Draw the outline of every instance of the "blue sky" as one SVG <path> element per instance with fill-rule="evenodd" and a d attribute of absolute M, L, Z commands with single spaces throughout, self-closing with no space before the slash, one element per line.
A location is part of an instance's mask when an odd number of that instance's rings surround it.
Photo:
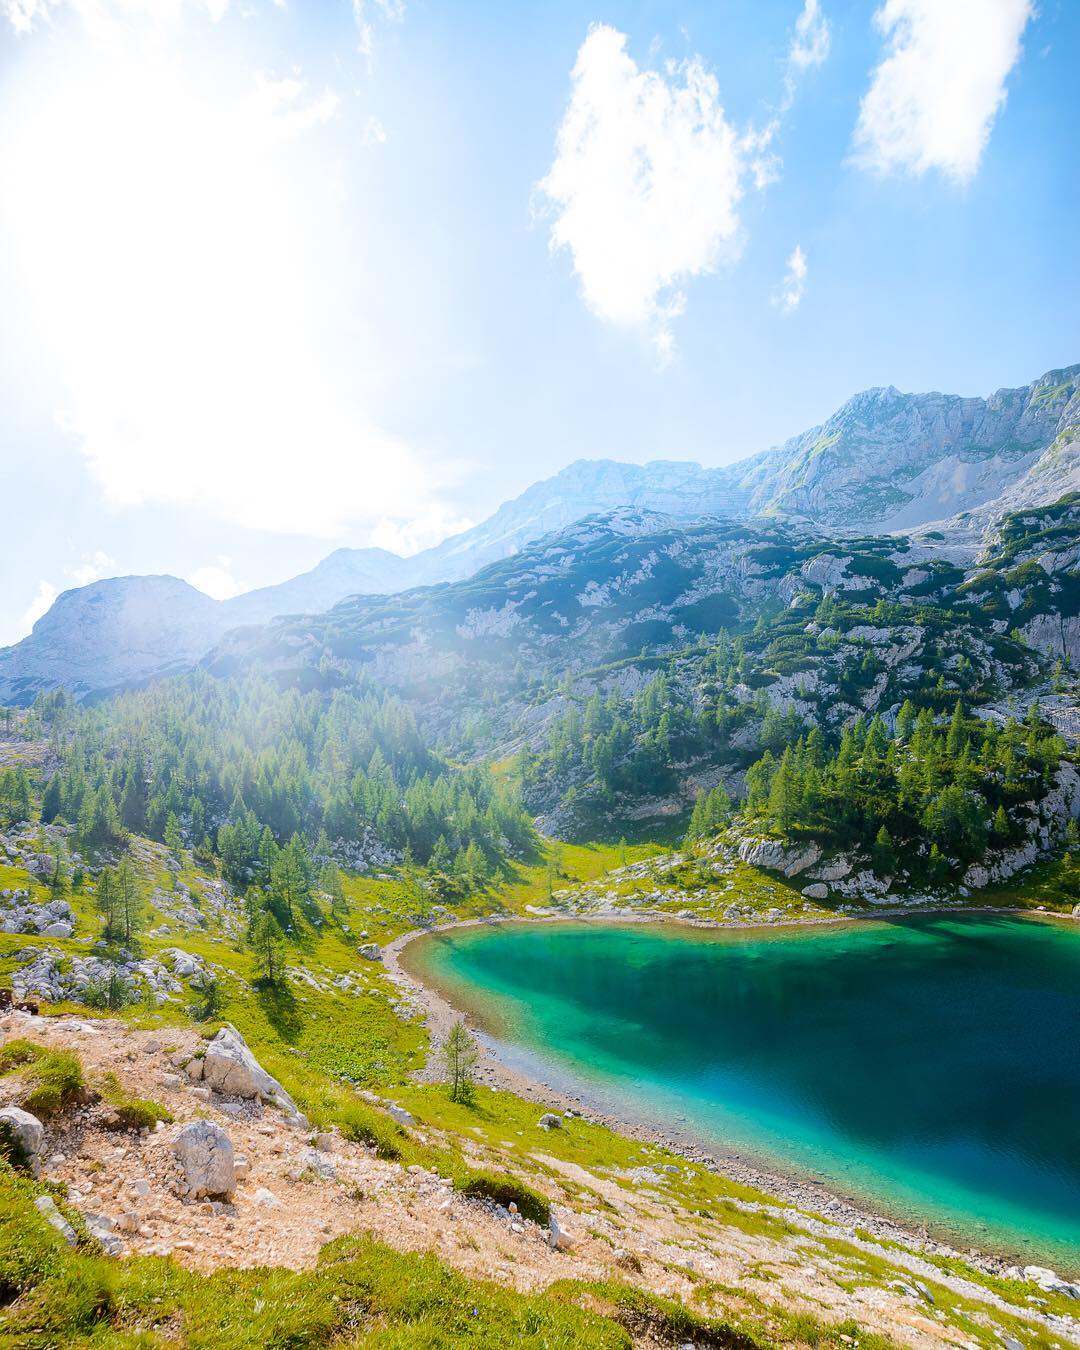
<path fill-rule="evenodd" d="M 404 551 L 433 543 L 578 457 L 687 458 L 717 465 L 758 451 L 821 420 L 855 391 L 876 384 L 982 395 L 1079 359 L 1076 145 L 1079 8 L 1061 1 L 931 0 L 716 0 L 712 3 L 433 4 L 424 0 L 0 0 L 0 404 L 7 549 L 0 575 L 0 641 L 16 640 L 57 591 L 103 575 L 169 571 L 219 594 L 287 578 L 341 544 L 378 543 Z"/>

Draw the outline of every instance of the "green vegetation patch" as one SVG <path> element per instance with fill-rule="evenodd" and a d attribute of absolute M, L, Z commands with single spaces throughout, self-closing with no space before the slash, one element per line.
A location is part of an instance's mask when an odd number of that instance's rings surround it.
<path fill-rule="evenodd" d="M 0 1074 L 17 1073 L 27 1088 L 19 1100 L 23 1108 L 42 1120 L 59 1114 L 69 1106 L 86 1098 L 86 1086 L 81 1063 L 74 1053 L 66 1051 L 53 1051 L 26 1040 L 17 1040 L 8 1044 L 0 1053 Z"/>
<path fill-rule="evenodd" d="M 136 1097 L 127 1092 L 113 1073 L 106 1073 L 94 1084 L 103 1101 L 110 1110 L 104 1118 L 105 1127 L 113 1130 L 134 1132 L 143 1129 L 153 1129 L 159 1122 L 170 1123 L 174 1117 L 165 1107 L 150 1099 Z"/>
<path fill-rule="evenodd" d="M 454 1183 L 455 1189 L 468 1197 L 489 1199 L 508 1208 L 511 1203 L 515 1203 L 519 1212 L 526 1218 L 545 1226 L 550 1220 L 550 1207 L 546 1199 L 511 1174 L 482 1171 L 469 1171 L 455 1178 Z"/>

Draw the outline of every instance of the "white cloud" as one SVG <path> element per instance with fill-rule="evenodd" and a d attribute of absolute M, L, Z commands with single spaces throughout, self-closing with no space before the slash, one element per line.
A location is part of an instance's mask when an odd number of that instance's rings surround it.
<path fill-rule="evenodd" d="M 69 5 L 61 23 L 40 24 L 0 92 L 6 134 L 0 146 L 0 283 L 8 322 L 16 322 L 45 382 L 57 390 L 57 415 L 110 504 L 125 508 L 153 502 L 184 505 L 246 527 L 332 538 L 388 518 L 409 519 L 431 508 L 444 481 L 403 440 L 381 426 L 370 404 L 381 360 L 355 299 L 374 265 L 353 222 L 340 166 L 361 132 L 345 128 L 334 90 L 310 89 L 296 70 L 281 78 L 246 66 L 246 48 L 221 46 L 214 62 L 200 59 L 211 36 L 204 17 L 195 40 L 181 0 L 74 0 L 97 17 L 86 23 Z"/>
<path fill-rule="evenodd" d="M 39 583 L 37 591 L 34 597 L 22 615 L 17 636 L 12 640 L 17 640 L 29 633 L 33 626 L 49 609 L 57 597 L 58 593 L 56 587 L 43 578 Z"/>
<path fill-rule="evenodd" d="M 800 304 L 805 290 L 807 271 L 807 260 L 801 245 L 796 245 L 786 262 L 786 269 L 783 281 L 773 298 L 773 304 L 777 305 L 784 313 L 792 313 Z"/>
<path fill-rule="evenodd" d="M 17 33 L 29 33 L 34 27 L 38 20 L 47 21 L 67 8 L 77 13 L 86 25 L 101 29 L 112 23 L 117 16 L 126 17 L 136 16 L 155 21 L 172 21 L 186 4 L 190 4 L 191 8 L 205 12 L 215 24 L 219 22 L 229 9 L 230 0 L 0 0 L 0 16 L 6 17 Z"/>
<path fill-rule="evenodd" d="M 370 59 L 374 50 L 375 30 L 370 18 L 369 0 L 352 0 L 352 10 L 358 34 L 358 50 L 364 56 Z M 391 23 L 399 23 L 403 21 L 406 7 L 403 0 L 375 0 L 375 7 L 384 21 Z"/>
<path fill-rule="evenodd" d="M 819 0 L 806 0 L 796 22 L 794 35 L 789 49 L 788 58 L 790 66 L 796 70 L 802 70 L 823 64 L 829 55 L 831 43 L 830 26 L 820 7 Z"/>
<path fill-rule="evenodd" d="M 0 0 L 0 12 L 9 22 L 16 33 L 27 33 L 31 31 L 37 19 L 47 17 L 49 5 L 47 0 Z"/>
<path fill-rule="evenodd" d="M 718 83 L 699 58 L 667 66 L 665 74 L 639 68 L 626 51 L 627 36 L 606 25 L 594 25 L 580 48 L 572 74 L 572 94 L 558 134 L 554 163 L 539 187 L 556 209 L 550 237 L 552 249 L 568 248 L 588 306 L 599 317 L 618 324 L 652 326 L 661 349 L 670 349 L 670 304 L 681 309 L 678 287 L 688 280 L 714 271 L 725 255 L 734 256 L 739 227 L 738 208 L 746 165 L 743 148 L 719 101 Z"/>
<path fill-rule="evenodd" d="M 73 568 L 68 568 L 67 572 L 77 586 L 84 586 L 104 577 L 116 575 L 117 567 L 116 561 L 101 549 L 89 554 L 84 555 L 81 563 Z"/>
<path fill-rule="evenodd" d="M 385 144 L 387 140 L 387 135 L 384 125 L 376 115 L 372 114 L 368 116 L 364 125 L 362 140 L 365 145 L 378 145 Z"/>
<path fill-rule="evenodd" d="M 440 543 L 446 538 L 472 528 L 475 522 L 467 517 L 453 515 L 450 511 L 438 506 L 432 506 L 411 520 L 406 521 L 384 520 L 378 523 L 368 537 L 369 546 L 383 548 L 403 556 L 409 556 Z"/>
<path fill-rule="evenodd" d="M 226 556 L 219 556 L 214 564 L 201 567 L 189 574 L 186 579 L 190 584 L 207 595 L 218 600 L 228 599 L 249 589 L 232 574 L 233 560 Z"/>
<path fill-rule="evenodd" d="M 862 167 L 882 174 L 901 170 L 920 175 L 933 168 L 962 183 L 974 176 L 994 120 L 1006 97 L 1006 79 L 1020 57 L 1022 32 L 1034 13 L 1033 0 L 885 0 L 873 17 L 887 44 L 887 55 L 873 72 L 870 87 L 863 99 L 854 136 L 854 161 Z"/>

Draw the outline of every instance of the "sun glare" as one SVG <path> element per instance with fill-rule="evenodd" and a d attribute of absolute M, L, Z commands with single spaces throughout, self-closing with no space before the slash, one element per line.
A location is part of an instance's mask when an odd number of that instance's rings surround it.
<path fill-rule="evenodd" d="M 336 97 L 310 90 L 294 73 L 282 79 L 232 62 L 226 87 L 209 64 L 200 68 L 196 53 L 129 29 L 54 42 L 47 60 L 29 62 L 7 91 L 6 117 L 21 128 L 0 153 L 4 220 L 28 333 L 67 395 L 55 412 L 114 504 L 196 500 L 244 525 L 332 534 L 352 515 L 412 510 L 420 486 L 409 452 L 375 428 L 324 356 L 328 331 L 349 319 L 328 280 L 345 264 L 340 245 L 340 182 L 324 139 L 337 108 Z M 316 466 L 334 475 L 333 494 L 306 472 Z"/>

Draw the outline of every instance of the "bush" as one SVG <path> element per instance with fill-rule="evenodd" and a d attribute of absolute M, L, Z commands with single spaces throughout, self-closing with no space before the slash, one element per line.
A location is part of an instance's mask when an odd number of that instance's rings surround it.
<path fill-rule="evenodd" d="M 402 1155 L 402 1141 L 408 1138 L 406 1130 L 384 1113 L 360 1104 L 348 1105 L 337 1117 L 343 1135 L 346 1139 L 373 1147 L 380 1158 L 391 1161 L 399 1160 Z"/>
<path fill-rule="evenodd" d="M 88 1007 L 103 1010 L 118 1010 L 128 1006 L 136 1000 L 136 994 L 131 983 L 120 969 L 114 968 L 107 976 L 89 981 L 86 986 L 81 1001 Z"/>
<path fill-rule="evenodd" d="M 114 1074 L 106 1073 L 99 1082 L 102 1099 L 111 1109 L 112 1114 L 104 1119 L 105 1128 L 117 1131 L 138 1131 L 144 1128 L 151 1129 L 159 1122 L 170 1123 L 173 1119 L 172 1114 L 164 1107 L 150 1099 L 139 1098 L 131 1095 L 122 1087 Z"/>
<path fill-rule="evenodd" d="M 63 1269 L 70 1262 L 69 1251 L 62 1237 L 50 1227 L 32 1202 L 41 1190 L 0 1160 L 0 1306 L 8 1304 L 26 1290 Z"/>
<path fill-rule="evenodd" d="M 67 1051 L 53 1051 L 29 1041 L 20 1039 L 11 1042 L 0 1051 L 0 1075 L 19 1070 L 30 1090 L 22 1097 L 20 1104 L 28 1111 L 42 1119 L 55 1115 L 85 1095 L 85 1083 L 81 1063 L 76 1055 Z"/>
<path fill-rule="evenodd" d="M 12 1041 L 0 1048 L 0 1075 L 7 1074 L 16 1068 L 39 1059 L 45 1053 L 43 1049 L 30 1041 L 21 1038 Z"/>
<path fill-rule="evenodd" d="M 65 1051 L 48 1052 L 32 1064 L 26 1072 L 27 1079 L 35 1084 L 23 1100 L 24 1108 L 40 1118 L 44 1119 L 57 1114 L 84 1097 L 85 1085 L 81 1063 L 75 1054 Z"/>
<path fill-rule="evenodd" d="M 547 1225 L 550 1219 L 550 1207 L 546 1199 L 509 1173 L 494 1173 L 478 1171 L 469 1171 L 454 1180 L 454 1188 L 466 1196 L 489 1199 L 507 1208 L 511 1202 L 516 1203 L 518 1210 L 524 1217 L 542 1225 Z"/>

